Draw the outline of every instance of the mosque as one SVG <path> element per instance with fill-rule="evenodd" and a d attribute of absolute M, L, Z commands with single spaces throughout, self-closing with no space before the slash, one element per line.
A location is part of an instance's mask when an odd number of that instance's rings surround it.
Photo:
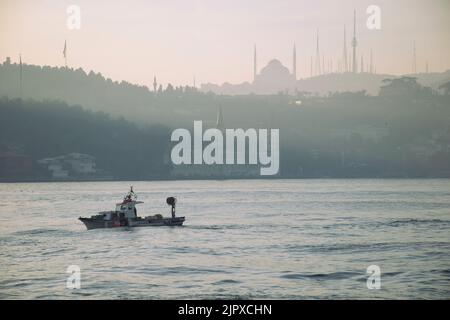
<path fill-rule="evenodd" d="M 298 90 L 323 94 L 328 92 L 349 91 L 358 91 L 365 90 L 369 87 L 377 91 L 379 90 L 380 78 L 385 76 L 373 76 L 376 72 L 373 60 L 372 49 L 365 65 L 363 53 L 360 53 L 361 62 L 358 63 L 357 47 L 358 43 L 356 36 L 356 11 L 354 11 L 353 18 L 353 37 L 350 43 L 351 49 L 348 51 L 347 43 L 346 27 L 343 28 L 343 47 L 342 55 L 335 59 L 330 55 L 324 55 L 319 46 L 319 32 L 318 28 L 315 40 L 315 58 L 311 54 L 310 67 L 310 77 L 301 79 L 297 78 L 296 48 L 294 43 L 292 55 L 292 65 L 289 67 L 284 66 L 278 59 L 272 59 L 268 64 L 258 71 L 256 45 L 254 46 L 253 67 L 253 79 L 239 84 L 224 83 L 220 85 L 210 83 L 202 84 L 200 90 L 204 92 L 213 92 L 217 94 L 243 95 L 250 94 L 266 94 L 271 95 L 281 93 L 295 94 Z M 353 76 L 358 73 L 362 76 Z M 414 51 L 414 62 L 415 60 L 415 49 Z M 302 67 L 304 71 L 308 68 Z M 413 73 L 417 73 L 414 68 Z"/>
<path fill-rule="evenodd" d="M 259 74 L 255 74 L 253 85 L 256 92 L 281 91 L 289 90 L 295 87 L 295 80 L 296 82 L 295 72 L 291 73 L 287 67 L 283 66 L 281 62 L 277 59 L 273 59 L 263 68 L 261 70 Z"/>
<path fill-rule="evenodd" d="M 269 94 L 267 93 L 275 94 L 281 92 L 291 92 L 295 91 L 297 78 L 296 73 L 296 49 L 294 44 L 293 53 L 292 70 L 283 65 L 278 59 L 273 59 L 258 72 L 257 65 L 257 57 L 256 46 L 254 49 L 253 72 L 253 81 L 234 85 L 226 83 L 221 86 L 213 84 L 202 84 L 201 91 L 209 91 L 226 94 L 232 93 L 235 94 L 252 92 L 256 94 Z"/>

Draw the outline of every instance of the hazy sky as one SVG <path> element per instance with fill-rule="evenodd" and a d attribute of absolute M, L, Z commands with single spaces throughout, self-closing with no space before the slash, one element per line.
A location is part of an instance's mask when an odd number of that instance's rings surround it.
<path fill-rule="evenodd" d="M 292 67 L 292 48 L 295 41 L 297 49 L 297 77 L 308 77 L 310 72 L 310 59 L 315 53 L 315 32 L 319 27 L 321 52 L 325 55 L 325 59 L 333 58 L 335 65 L 342 56 L 343 28 L 346 23 L 348 44 L 350 50 L 353 9 L 357 10 L 358 61 L 362 52 L 366 60 L 372 48 L 377 72 L 399 74 L 411 72 L 413 39 L 417 42 L 417 71 L 424 71 L 428 59 L 430 71 L 450 70 L 450 0 L 357 0 L 294 0 L 247 0 L 210 0 L 206 1 L 196 0 L 99 1 L 77 0 L 66 1 L 56 0 L 0 0 L 0 58 L 2 62 L 8 55 L 16 62 L 20 52 L 25 63 L 54 66 L 65 64 L 62 54 L 65 38 L 68 46 L 68 63 L 70 67 L 97 71 L 114 80 L 122 80 L 151 86 L 154 74 L 162 84 L 192 84 L 194 74 L 198 84 L 207 82 L 220 83 L 226 82 L 237 83 L 252 80 L 253 60 L 253 47 L 256 43 L 258 54 L 258 70 L 273 58 L 277 58 L 287 67 Z M 366 26 L 366 8 L 373 3 L 381 8 L 381 30 L 369 30 Z M 81 7 L 81 30 L 69 30 L 66 25 L 67 16 L 66 9 L 71 3 Z"/>

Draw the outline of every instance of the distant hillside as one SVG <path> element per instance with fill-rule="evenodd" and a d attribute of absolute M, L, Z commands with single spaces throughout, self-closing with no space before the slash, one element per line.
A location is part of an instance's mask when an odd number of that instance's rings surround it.
<path fill-rule="evenodd" d="M 314 95 L 326 95 L 337 92 L 352 92 L 365 91 L 371 95 L 378 95 L 383 79 L 398 78 L 400 77 L 387 74 L 357 73 L 331 73 L 323 75 L 298 80 L 287 88 L 275 87 L 271 89 L 266 87 L 262 88 L 247 82 L 236 84 L 225 83 L 221 85 L 208 83 L 201 86 L 201 91 L 206 92 L 213 92 L 217 94 L 238 95 L 245 95 L 253 93 L 258 94 L 276 94 L 280 91 L 287 91 L 291 94 L 298 92 L 308 92 Z M 419 84 L 437 90 L 441 84 L 450 81 L 450 70 L 442 73 L 424 73 L 407 76 L 416 77 Z"/>
<path fill-rule="evenodd" d="M 358 76 L 364 84 L 365 74 L 330 75 L 304 80 L 305 90 L 292 95 L 281 92 L 273 95 L 221 95 L 200 92 L 192 88 L 159 88 L 156 92 L 124 82 L 117 83 L 92 72 L 87 74 L 82 70 L 23 65 L 23 100 L 3 98 L 0 107 L 0 141 L 6 162 L 14 166 L 15 160 L 11 160 L 11 152 L 25 161 L 76 153 L 87 154 L 95 157 L 102 168 L 116 176 L 143 179 L 157 175 L 169 177 L 171 172 L 163 158 L 171 146 L 170 133 L 173 128 L 192 128 L 194 120 L 202 120 L 205 128 L 215 126 L 218 108 L 222 109 L 224 128 L 278 128 L 280 132 L 280 174 L 284 177 L 450 177 L 450 91 L 448 82 L 445 90 L 437 92 L 418 84 L 414 77 L 403 77 L 383 82 L 379 95 L 371 96 L 363 92 L 333 92 L 345 77 L 352 78 L 356 87 Z M 19 65 L 5 63 L 0 66 L 0 95 L 20 96 Z M 447 77 L 447 73 L 422 75 L 422 82 L 436 87 Z M 336 86 L 321 97 L 310 91 L 327 81 Z M 385 77 L 369 75 L 378 82 Z M 85 110 L 68 105 L 82 105 Z M 121 117 L 134 122 L 124 121 Z M 105 112 L 100 114 L 91 111 Z"/>
<path fill-rule="evenodd" d="M 22 97 L 38 100 L 46 99 L 63 101 L 69 104 L 80 105 L 89 110 L 105 112 L 113 116 L 118 116 L 142 124 L 163 124 L 170 127 L 178 127 L 192 124 L 192 120 L 204 120 L 210 125 L 215 124 L 217 108 L 222 105 L 224 112 L 224 117 L 228 124 L 254 126 L 271 123 L 273 118 L 271 108 L 279 109 L 307 93 L 328 95 L 335 92 L 360 91 L 364 90 L 373 95 L 378 93 L 382 80 L 391 76 L 387 75 L 365 74 L 330 74 L 297 81 L 298 93 L 292 96 L 284 94 L 262 95 L 226 96 L 248 92 L 251 84 L 243 84 L 242 93 L 238 87 L 230 84 L 223 87 L 222 95 L 201 92 L 191 87 L 173 87 L 169 85 L 165 88 L 159 86 L 156 92 L 144 86 L 137 86 L 124 81 L 116 82 L 92 71 L 88 73 L 81 69 L 68 69 L 60 67 L 37 66 L 23 64 L 22 69 Z M 20 97 L 20 65 L 6 62 L 0 65 L 0 96 Z M 450 77 L 450 72 L 442 73 L 419 74 L 419 83 L 436 88 Z"/>
<path fill-rule="evenodd" d="M 169 131 L 166 127 L 160 126 L 137 128 L 134 124 L 118 119 L 113 119 L 103 113 L 94 113 L 75 106 L 69 106 L 65 103 L 52 101 L 38 101 L 0 98 L 0 180 L 11 178 L 41 179 L 47 177 L 48 173 L 40 167 L 38 161 L 44 158 L 52 158 L 74 153 L 86 154 L 94 157 L 98 169 L 115 178 L 122 179 L 148 179 L 167 176 L 170 168 L 163 160 L 168 151 L 169 145 Z"/>
<path fill-rule="evenodd" d="M 304 95 L 291 96 L 283 94 L 267 96 L 257 95 L 235 96 L 220 96 L 197 93 L 178 93 L 169 90 L 155 96 L 155 101 L 165 113 L 166 119 L 158 117 L 150 108 L 142 113 L 156 122 L 162 122 L 164 126 L 139 126 L 119 118 L 114 120 L 106 114 L 84 110 L 80 107 L 68 107 L 66 103 L 47 100 L 40 101 L 0 98 L 0 180 L 2 174 L 10 175 L 8 179 L 28 174 L 41 175 L 30 168 L 44 158 L 49 167 L 53 161 L 70 163 L 79 154 L 89 162 L 90 156 L 94 157 L 99 168 L 118 178 L 131 179 L 174 178 L 173 174 L 195 178 L 211 178 L 209 169 L 192 171 L 182 166 L 175 173 L 170 164 L 169 151 L 174 144 L 170 141 L 171 128 L 179 124 L 192 131 L 193 120 L 203 120 L 204 128 L 215 126 L 216 106 L 222 106 L 224 128 L 278 128 L 280 133 L 280 176 L 288 178 L 343 177 L 450 177 L 450 90 L 445 94 L 438 94 L 419 85 L 413 77 L 385 81 L 379 96 L 369 96 L 363 93 L 336 93 L 323 97 Z M 133 104 L 129 103 L 125 111 L 134 115 Z M 228 177 L 219 171 L 219 176 Z"/>
<path fill-rule="evenodd" d="M 163 89 L 160 85 L 157 92 L 150 91 L 147 87 L 135 85 L 124 81 L 118 82 L 104 77 L 99 73 L 91 72 L 87 73 L 81 69 L 68 69 L 61 67 L 38 66 L 23 64 L 22 69 L 22 95 L 20 88 L 20 65 L 6 62 L 0 65 L 0 96 L 30 98 L 37 100 L 47 99 L 64 101 L 70 104 L 77 104 L 94 111 L 102 111 L 114 116 L 122 116 L 127 119 L 142 123 L 176 123 L 175 119 L 177 112 L 173 110 L 180 102 L 181 97 L 185 109 L 204 104 L 205 99 L 210 102 L 211 98 L 199 93 L 191 87 L 175 88 L 170 85 Z"/>

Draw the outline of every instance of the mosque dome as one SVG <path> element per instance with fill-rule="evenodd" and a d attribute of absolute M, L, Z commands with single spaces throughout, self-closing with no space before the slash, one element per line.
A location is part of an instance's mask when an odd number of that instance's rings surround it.
<path fill-rule="evenodd" d="M 256 92 L 265 92 L 276 93 L 280 91 L 284 91 L 292 88 L 295 84 L 295 78 L 288 68 L 284 66 L 280 61 L 276 59 L 272 59 L 265 67 L 261 69 L 260 73 L 257 75 L 253 84 Z"/>
<path fill-rule="evenodd" d="M 288 68 L 282 65 L 280 61 L 276 59 L 272 59 L 265 67 L 261 69 L 260 73 L 260 77 L 267 78 L 274 78 L 276 79 L 290 77 L 290 72 Z"/>

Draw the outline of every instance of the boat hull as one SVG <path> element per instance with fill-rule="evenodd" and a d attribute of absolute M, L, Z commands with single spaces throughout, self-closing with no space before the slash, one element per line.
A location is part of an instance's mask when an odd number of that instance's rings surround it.
<path fill-rule="evenodd" d="M 140 227 L 163 226 L 180 226 L 185 222 L 185 217 L 164 218 L 158 219 L 153 219 L 137 218 L 133 219 L 111 220 L 107 220 L 90 218 L 86 218 L 80 217 L 79 220 L 85 224 L 87 230 L 103 228 L 131 227 Z"/>

